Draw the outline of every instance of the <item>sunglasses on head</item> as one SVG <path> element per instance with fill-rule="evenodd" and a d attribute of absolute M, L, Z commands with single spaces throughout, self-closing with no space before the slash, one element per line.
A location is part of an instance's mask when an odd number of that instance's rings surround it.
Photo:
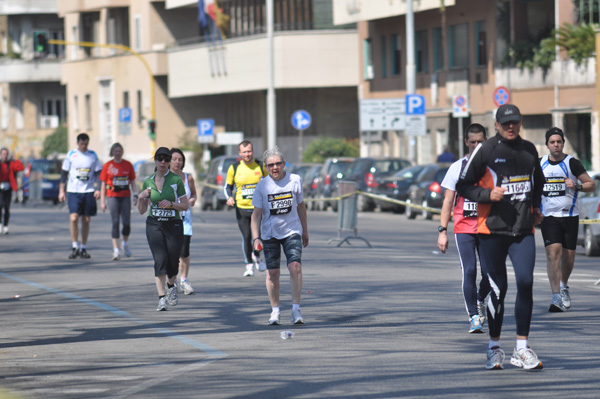
<path fill-rule="evenodd" d="M 169 162 L 171 161 L 171 156 L 163 155 L 158 155 L 156 158 L 157 161 L 162 162 L 162 161 Z"/>
<path fill-rule="evenodd" d="M 272 168 L 276 166 L 281 167 L 279 166 L 283 165 L 283 162 L 280 161 L 278 162 L 266 164 L 267 168 Z"/>

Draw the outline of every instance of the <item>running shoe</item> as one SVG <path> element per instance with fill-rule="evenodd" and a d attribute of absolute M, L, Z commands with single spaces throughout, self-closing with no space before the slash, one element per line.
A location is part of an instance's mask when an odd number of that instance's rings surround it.
<path fill-rule="evenodd" d="M 505 353 L 501 348 L 496 346 L 487 350 L 487 356 L 486 369 L 491 370 L 499 370 L 503 369 L 503 364 L 505 357 Z"/>
<path fill-rule="evenodd" d="M 484 302 L 477 301 L 477 308 L 478 314 L 482 328 L 485 323 L 487 319 L 487 307 Z"/>
<path fill-rule="evenodd" d="M 300 309 L 296 309 L 298 310 L 292 310 L 292 316 L 291 318 L 292 324 L 304 324 L 304 322 Z"/>
<path fill-rule="evenodd" d="M 88 259 L 92 257 L 91 256 L 84 247 L 80 252 L 80 258 L 84 259 Z"/>
<path fill-rule="evenodd" d="M 119 260 L 120 259 L 119 252 L 113 252 L 112 260 L 115 261 Z"/>
<path fill-rule="evenodd" d="M 549 312 L 566 312 L 567 309 L 564 304 L 559 294 L 555 294 L 554 293 L 552 302 L 549 308 Z"/>
<path fill-rule="evenodd" d="M 131 257 L 132 255 L 131 251 L 129 247 L 130 246 L 124 246 L 123 249 L 125 257 Z"/>
<path fill-rule="evenodd" d="M 183 292 L 185 295 L 189 295 L 194 293 L 195 292 L 188 280 L 182 280 L 184 281 L 180 281 L 180 282 L 178 285 L 179 292 Z"/>
<path fill-rule="evenodd" d="M 72 248 L 72 253 L 67 257 L 70 259 L 75 259 L 79 257 L 80 256 L 80 252 L 78 248 Z"/>
<path fill-rule="evenodd" d="M 511 358 L 511 364 L 517 367 L 521 367 L 526 370 L 543 369 L 543 364 L 538 358 L 534 351 L 528 347 L 517 351 L 516 349 L 515 349 Z"/>
<path fill-rule="evenodd" d="M 470 326 L 469 333 L 483 333 L 482 325 L 480 319 L 479 315 L 475 315 L 470 318 Z"/>
<path fill-rule="evenodd" d="M 560 293 L 561 299 L 565 308 L 568 309 L 570 309 L 571 305 L 571 300 L 569 292 L 569 288 L 568 286 L 564 286 L 566 287 L 560 289 Z"/>
<path fill-rule="evenodd" d="M 178 302 L 178 298 L 176 285 L 172 287 L 167 289 L 166 302 L 168 306 L 176 306 Z"/>
<path fill-rule="evenodd" d="M 156 310 L 159 311 L 165 311 L 167 310 L 167 306 L 166 297 L 163 297 L 159 299 L 158 306 Z"/>
<path fill-rule="evenodd" d="M 246 266 L 246 270 L 243 275 L 245 277 L 254 276 L 254 264 L 247 264 Z"/>
<path fill-rule="evenodd" d="M 279 325 L 280 323 L 280 312 L 276 311 L 272 311 L 272 312 L 268 321 L 269 325 Z"/>

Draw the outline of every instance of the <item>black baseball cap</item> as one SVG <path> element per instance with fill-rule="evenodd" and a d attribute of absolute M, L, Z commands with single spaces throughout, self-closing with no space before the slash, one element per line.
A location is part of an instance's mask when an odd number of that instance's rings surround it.
<path fill-rule="evenodd" d="M 159 155 L 166 155 L 164 156 L 172 157 L 172 153 L 171 152 L 168 148 L 164 147 L 159 147 L 156 151 L 154 156 L 155 160 Z"/>
<path fill-rule="evenodd" d="M 510 104 L 504 104 L 497 110 L 496 115 L 496 121 L 500 124 L 508 123 L 512 121 L 517 122 L 521 122 L 522 118 L 519 108 L 514 105 Z"/>
<path fill-rule="evenodd" d="M 560 135 L 564 143 L 565 140 L 564 133 L 561 128 L 555 127 L 553 127 L 548 130 L 547 131 L 545 135 L 545 143 L 547 146 L 550 137 L 553 135 Z"/>

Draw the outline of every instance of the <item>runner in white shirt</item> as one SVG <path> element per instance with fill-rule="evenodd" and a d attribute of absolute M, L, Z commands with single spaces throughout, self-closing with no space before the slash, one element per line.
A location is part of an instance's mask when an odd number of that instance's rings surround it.
<path fill-rule="evenodd" d="M 68 259 L 85 258 L 91 258 L 86 248 L 89 233 L 90 217 L 96 215 L 97 207 L 96 201 L 100 196 L 99 188 L 94 186 L 102 169 L 102 164 L 94 151 L 88 149 L 89 137 L 86 133 L 82 133 L 77 136 L 78 148 L 69 152 L 63 163 L 59 191 L 59 202 L 67 200 L 70 216 L 70 230 L 72 241 L 72 251 Z M 82 220 L 81 227 L 81 247 L 78 241 L 79 230 L 78 223 L 80 215 Z M 67 190 L 65 194 L 65 184 L 68 178 Z"/>
<path fill-rule="evenodd" d="M 303 200 L 302 181 L 298 175 L 284 172 L 285 163 L 283 155 L 278 149 L 274 148 L 265 152 L 264 159 L 269 175 L 258 183 L 253 194 L 252 204 L 254 208 L 251 220 L 254 251 L 260 251 L 263 247 L 267 266 L 267 274 L 266 285 L 272 309 L 268 324 L 279 325 L 280 313 L 279 303 L 281 246 L 286 256 L 288 269 L 290 273 L 290 283 L 292 294 L 292 324 L 305 324 L 300 309 L 300 301 L 302 285 L 302 265 L 301 260 L 302 248 L 307 246 L 309 241 L 306 210 L 305 204 Z"/>

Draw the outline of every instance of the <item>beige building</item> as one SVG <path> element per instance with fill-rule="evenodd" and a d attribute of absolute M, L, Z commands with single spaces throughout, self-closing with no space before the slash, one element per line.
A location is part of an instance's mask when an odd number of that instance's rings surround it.
<path fill-rule="evenodd" d="M 544 142 L 544 131 L 553 126 L 564 128 L 567 138 L 567 151 L 580 159 L 589 169 L 600 170 L 600 144 L 599 140 L 596 89 L 596 63 L 594 58 L 579 66 L 562 52 L 553 62 L 554 54 L 550 53 L 550 62 L 546 70 L 538 66 L 522 67 L 540 47 L 540 39 L 551 36 L 551 30 L 568 22 L 576 25 L 585 21 L 599 22 L 598 1 L 593 1 L 592 12 L 588 12 L 587 3 L 562 0 L 445 0 L 445 11 L 441 13 L 439 0 L 414 1 L 416 92 L 426 98 L 427 132 L 422 136 L 408 136 L 401 130 L 361 132 L 362 153 L 374 155 L 397 155 L 412 158 L 420 163 L 433 162 L 446 145 L 458 156 L 459 150 L 458 119 L 452 116 L 454 96 L 462 95 L 468 100 L 469 116 L 463 119 L 464 126 L 472 122 L 482 123 L 492 135 L 495 110 L 497 89 L 506 87 L 511 102 L 519 107 L 524 115 L 524 137 L 534 142 L 542 154 L 547 152 Z M 359 89 L 359 99 L 405 98 L 406 92 L 406 0 L 333 0 L 335 22 L 341 24 L 358 22 L 361 65 Z M 585 3 L 584 9 L 575 8 L 575 3 Z"/>
<path fill-rule="evenodd" d="M 91 145 L 105 160 L 111 143 L 118 141 L 124 144 L 128 159 L 148 159 L 153 149 L 148 134 L 148 120 L 156 119 L 156 146 L 181 146 L 197 137 L 197 119 L 214 119 L 216 133 L 243 132 L 245 138 L 254 141 L 258 155 L 266 148 L 267 47 L 265 1 L 223 0 L 217 2 L 229 20 L 224 40 L 209 40 L 200 30 L 198 0 L 101 0 L 93 1 L 59 0 L 59 15 L 64 19 L 66 41 L 118 44 L 131 48 L 147 61 L 149 72 L 138 57 L 123 50 L 107 47 L 87 47 L 67 46 L 62 67 L 62 83 L 66 86 L 69 111 L 69 138 L 73 143 L 78 132 L 87 131 L 92 139 Z M 290 125 L 291 114 L 298 109 L 305 109 L 312 114 L 312 126 L 304 132 L 304 146 L 318 136 L 358 138 L 357 96 L 358 72 L 358 43 L 355 25 L 333 26 L 331 0 L 275 0 L 275 66 L 274 75 L 276 94 L 277 143 L 292 163 L 299 159 L 298 132 Z M 131 109 L 131 123 L 122 123 L 119 111 L 122 107 Z M 210 153 L 217 155 L 226 151 L 225 147 L 212 144 Z"/>
<path fill-rule="evenodd" d="M 65 99 L 65 89 L 60 83 L 61 74 L 60 63 L 64 55 L 62 46 L 49 45 L 43 46 L 43 40 L 52 39 L 63 39 L 63 22 L 57 15 L 57 0 L 32 0 L 28 1 L 6 0 L 0 2 L 0 145 L 10 148 L 17 156 L 27 158 L 40 154 L 45 137 L 66 122 L 67 109 Z M 35 36 L 43 37 L 39 43 Z M 36 44 L 41 44 L 41 48 L 34 48 Z"/>

